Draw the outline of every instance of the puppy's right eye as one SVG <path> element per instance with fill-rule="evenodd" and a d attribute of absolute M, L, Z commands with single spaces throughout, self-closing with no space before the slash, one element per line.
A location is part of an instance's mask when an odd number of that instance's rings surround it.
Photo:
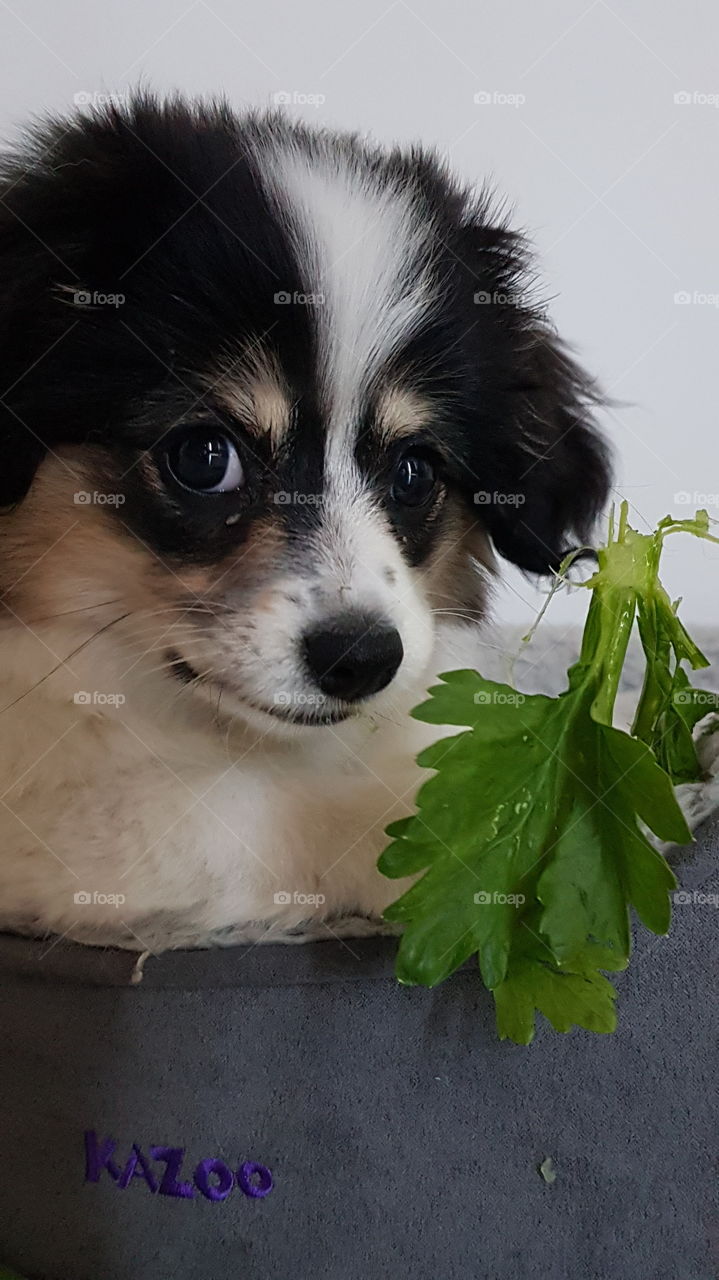
<path fill-rule="evenodd" d="M 210 428 L 196 428 L 174 436 L 166 451 L 166 464 L 173 478 L 184 488 L 206 494 L 229 492 L 241 488 L 244 482 L 244 471 L 236 447 L 227 436 Z"/>
<path fill-rule="evenodd" d="M 438 480 L 436 463 L 429 454 L 417 452 L 408 452 L 400 458 L 395 467 L 392 479 L 391 496 L 396 503 L 410 507 L 420 507 L 426 505 L 430 498 L 435 494 Z"/>

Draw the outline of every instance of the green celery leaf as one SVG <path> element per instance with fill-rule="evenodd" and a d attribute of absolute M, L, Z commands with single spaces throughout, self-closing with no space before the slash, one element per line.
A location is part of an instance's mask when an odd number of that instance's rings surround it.
<path fill-rule="evenodd" d="M 534 1037 L 536 1011 L 540 1011 L 557 1031 L 568 1032 L 574 1025 L 593 1031 L 609 1033 L 616 1029 L 615 988 L 598 970 L 619 970 L 626 967 L 626 957 L 619 957 L 591 940 L 585 943 L 560 966 L 555 963 L 537 928 L 538 913 L 529 912 L 524 928 L 518 931 L 506 979 L 493 993 L 499 1038 L 508 1038 L 519 1044 L 529 1044 Z"/>
<path fill-rule="evenodd" d="M 530 887 L 523 880 L 532 873 L 546 843 L 556 837 L 558 761 L 541 740 L 544 733 L 555 738 L 562 720 L 558 700 L 538 695 L 526 696 L 465 671 L 432 691 L 432 702 L 419 708 L 417 716 L 438 723 L 474 723 L 474 728 L 449 739 L 442 739 L 420 755 L 419 763 L 438 772 L 422 786 L 417 796 L 418 814 L 399 828 L 393 823 L 395 839 L 379 860 L 382 873 L 398 878 L 427 868 L 425 875 L 386 912 L 387 918 L 411 923 L 401 939 L 397 971 L 403 981 L 435 985 L 478 950 L 485 983 L 491 988 L 502 980 L 519 914 L 515 894 L 527 901 Z"/>
<path fill-rule="evenodd" d="M 602 759 L 602 781 L 606 783 L 605 803 L 614 808 L 617 799 L 616 810 L 636 808 L 637 815 L 662 840 L 684 843 L 691 841 L 691 834 L 675 796 L 670 778 L 657 764 L 652 752 L 645 744 L 617 729 L 602 724 L 600 728 L 605 750 Z"/>
<path fill-rule="evenodd" d="M 545 992 L 550 988 L 560 1006 L 563 991 L 569 1000 L 566 1017 L 572 1020 L 578 991 L 587 999 L 606 990 L 598 978 L 558 986 L 545 975 L 546 964 L 566 964 L 591 939 L 605 947 L 617 964 L 627 963 L 630 943 L 628 907 L 633 905 L 648 928 L 666 932 L 673 873 L 642 832 L 643 821 L 662 839 L 685 840 L 689 834 L 666 775 L 659 769 L 646 745 L 595 720 L 591 713 L 594 689 L 587 680 L 557 698 L 523 695 L 471 672 L 460 672 L 435 687 L 416 715 L 435 724 L 468 724 L 472 727 L 421 752 L 419 763 L 437 772 L 419 788 L 417 814 L 392 825 L 394 840 L 380 860 L 380 871 L 394 877 L 425 873 L 385 914 L 406 926 L 399 947 L 397 974 L 402 982 L 435 986 L 476 952 L 485 986 L 496 990 L 507 978 L 517 934 L 527 914 L 541 904 L 539 954 L 523 956 L 557 1018 L 562 1016 Z"/>
<path fill-rule="evenodd" d="M 584 585 L 592 592 L 579 658 L 568 671 L 568 687 L 558 698 L 523 694 L 468 669 L 446 673 L 412 715 L 429 724 L 460 727 L 461 732 L 438 741 L 418 755 L 419 766 L 434 771 L 416 794 L 417 813 L 388 827 L 392 842 L 379 859 L 379 869 L 390 878 L 416 877 L 414 884 L 384 914 L 404 925 L 396 964 L 400 981 L 435 986 L 475 954 L 485 986 L 493 991 L 499 1035 L 527 1045 L 533 1037 L 537 1010 L 562 1033 L 574 1026 L 607 1033 L 615 1028 L 615 990 L 602 972 L 624 969 L 630 954 L 630 908 L 657 935 L 668 932 L 674 875 L 647 835 L 682 844 L 692 839 L 671 784 L 702 776 L 692 733 L 702 717 L 719 708 L 719 697 L 693 688 L 681 664 L 697 669 L 709 664 L 683 626 L 657 575 L 665 535 L 682 531 L 716 542 L 706 511 L 686 520 L 663 519 L 653 535 L 640 534 L 628 525 L 628 506 L 623 502 L 617 523 L 611 514 L 608 544 L 597 552 L 597 570 Z M 637 622 L 647 667 L 631 736 L 610 725 L 631 632 Z"/>
<path fill-rule="evenodd" d="M 535 1032 L 535 1010 L 539 1010 L 558 1032 L 567 1032 L 575 1025 L 595 1032 L 610 1033 L 616 1029 L 615 988 L 599 971 L 566 972 L 537 958 L 523 958 L 512 962 L 506 979 L 494 992 L 498 1033 L 501 1039 L 508 1038 L 519 1044 L 530 1044 Z"/>

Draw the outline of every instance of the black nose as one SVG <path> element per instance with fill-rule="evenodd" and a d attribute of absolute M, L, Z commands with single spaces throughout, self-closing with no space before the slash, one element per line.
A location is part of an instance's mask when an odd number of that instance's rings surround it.
<path fill-rule="evenodd" d="M 403 659 L 403 647 L 398 631 L 386 623 L 362 616 L 339 618 L 307 634 L 304 639 L 304 656 L 314 681 L 325 694 L 348 701 L 357 700 L 378 692 L 389 684 Z"/>

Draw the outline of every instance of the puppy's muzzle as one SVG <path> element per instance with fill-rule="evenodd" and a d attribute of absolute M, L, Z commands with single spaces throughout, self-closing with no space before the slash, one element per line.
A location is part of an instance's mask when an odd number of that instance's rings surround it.
<path fill-rule="evenodd" d="M 394 677 L 402 661 L 404 651 L 399 632 L 391 625 L 380 619 L 361 615 L 344 615 L 332 619 L 305 635 L 303 642 L 304 661 L 313 681 L 326 695 L 349 702 L 360 700 L 378 692 L 387 686 Z"/>

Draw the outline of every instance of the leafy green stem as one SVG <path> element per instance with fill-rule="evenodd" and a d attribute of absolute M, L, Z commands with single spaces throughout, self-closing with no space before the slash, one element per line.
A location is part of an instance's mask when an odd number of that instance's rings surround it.
<path fill-rule="evenodd" d="M 592 707 L 593 717 L 601 723 L 611 725 L 614 706 L 621 678 L 636 611 L 636 593 L 633 588 L 626 591 L 603 591 L 599 596 L 602 612 L 603 645 L 601 655 L 601 683 Z"/>

